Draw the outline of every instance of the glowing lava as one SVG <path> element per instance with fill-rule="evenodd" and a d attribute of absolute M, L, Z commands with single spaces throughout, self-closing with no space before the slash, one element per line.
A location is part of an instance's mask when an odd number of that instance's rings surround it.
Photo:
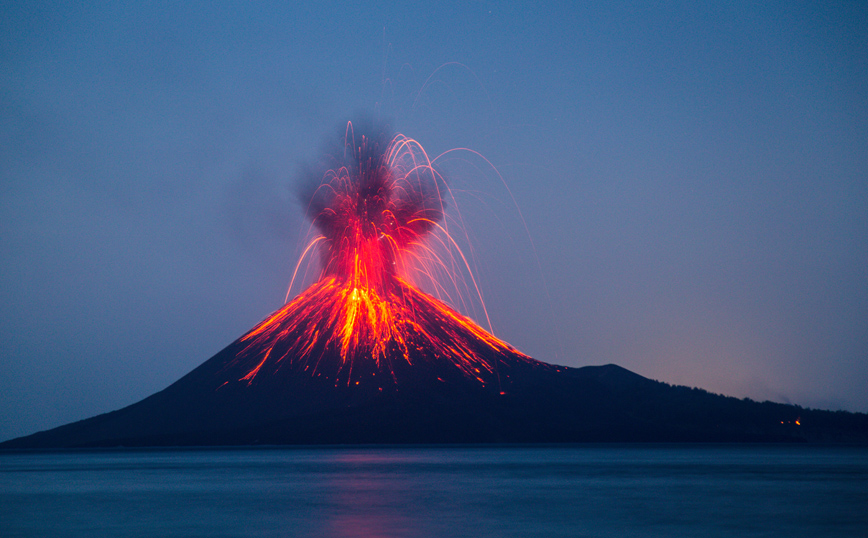
<path fill-rule="evenodd" d="M 420 144 L 403 136 L 356 135 L 350 123 L 343 138 L 342 155 L 332 156 L 333 164 L 320 178 L 309 193 L 308 216 L 318 233 L 309 243 L 295 272 L 312 250 L 320 252 L 321 271 L 319 280 L 241 338 L 246 345 L 236 358 L 248 373 L 240 379 L 250 384 L 259 376 L 289 368 L 350 385 L 384 372 L 396 382 L 395 362 L 445 361 L 466 376 L 476 378 L 483 384 L 498 377 L 498 364 L 508 357 L 534 362 L 440 300 L 417 289 L 411 282 L 413 276 L 425 278 L 438 290 L 446 290 L 435 280 L 438 274 L 456 281 L 456 258 L 470 271 L 442 220 L 444 216 L 444 195 L 447 188 Z M 459 253 L 443 255 L 439 251 Z"/>

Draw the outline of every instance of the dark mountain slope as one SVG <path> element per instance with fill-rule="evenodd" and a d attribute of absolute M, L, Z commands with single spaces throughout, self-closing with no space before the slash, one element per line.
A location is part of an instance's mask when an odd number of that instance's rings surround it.
<path fill-rule="evenodd" d="M 267 377 L 253 384 L 224 382 L 239 379 L 238 372 L 226 367 L 236 357 L 236 342 L 166 389 L 124 409 L 3 443 L 2 448 L 69 448 L 78 447 L 321 444 L 639 442 L 868 442 L 868 415 L 803 409 L 795 406 L 741 400 L 653 381 L 614 365 L 571 369 L 528 360 L 504 361 L 500 369 L 500 383 L 481 383 L 440 364 L 396 365 L 397 384 L 337 384 L 323 377 L 292 375 Z"/>

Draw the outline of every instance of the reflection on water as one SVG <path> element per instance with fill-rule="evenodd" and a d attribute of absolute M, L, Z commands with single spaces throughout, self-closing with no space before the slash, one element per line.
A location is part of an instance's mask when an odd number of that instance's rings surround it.
<path fill-rule="evenodd" d="M 868 528 L 868 449 L 764 446 L 632 446 L 616 445 L 543 448 L 350 448 L 86 452 L 0 455 L 0 536 L 331 536 L 336 537 L 543 536 L 867 536 Z"/>

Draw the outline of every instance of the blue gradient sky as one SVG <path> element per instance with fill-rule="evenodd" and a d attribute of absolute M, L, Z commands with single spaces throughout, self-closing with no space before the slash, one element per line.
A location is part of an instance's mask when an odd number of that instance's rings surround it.
<path fill-rule="evenodd" d="M 478 274 L 496 334 L 540 360 L 572 366 L 616 363 L 647 377 L 727 394 L 826 408 L 868 411 L 868 44 L 868 4 L 807 2 L 638 4 L 607 2 L 605 8 L 576 7 L 574 3 L 366 2 L 351 6 L 326 3 L 111 3 L 11 2 L 0 11 L 0 440 L 123 407 L 164 388 L 231 342 L 282 304 L 304 229 L 293 186 L 300 167 L 314 159 L 336 126 L 363 113 L 392 117 L 396 128 L 436 155 L 455 146 L 478 150 L 498 168 L 524 216 L 530 239 L 503 183 L 470 154 L 446 163 L 472 240 Z"/>

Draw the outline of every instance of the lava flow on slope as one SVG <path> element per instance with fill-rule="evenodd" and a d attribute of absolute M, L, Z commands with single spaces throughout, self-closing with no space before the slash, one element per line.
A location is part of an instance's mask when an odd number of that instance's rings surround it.
<path fill-rule="evenodd" d="M 330 157 L 332 166 L 313 180 L 304 198 L 315 235 L 309 242 L 294 274 L 318 252 L 320 279 L 241 338 L 244 345 L 227 367 L 245 372 L 238 382 L 253 384 L 261 377 L 289 371 L 332 380 L 337 385 L 390 384 L 399 382 L 395 362 L 413 365 L 418 362 L 440 362 L 483 384 L 499 381 L 499 364 L 506 358 L 540 364 L 525 356 L 437 298 L 421 291 L 410 281 L 421 278 L 448 297 L 447 288 L 437 278 L 448 280 L 456 290 L 457 266 L 470 267 L 444 223 L 447 186 L 419 143 L 402 135 L 390 136 L 379 132 L 360 134 L 348 123 L 341 148 Z M 479 291 L 474 280 L 469 289 Z"/>

